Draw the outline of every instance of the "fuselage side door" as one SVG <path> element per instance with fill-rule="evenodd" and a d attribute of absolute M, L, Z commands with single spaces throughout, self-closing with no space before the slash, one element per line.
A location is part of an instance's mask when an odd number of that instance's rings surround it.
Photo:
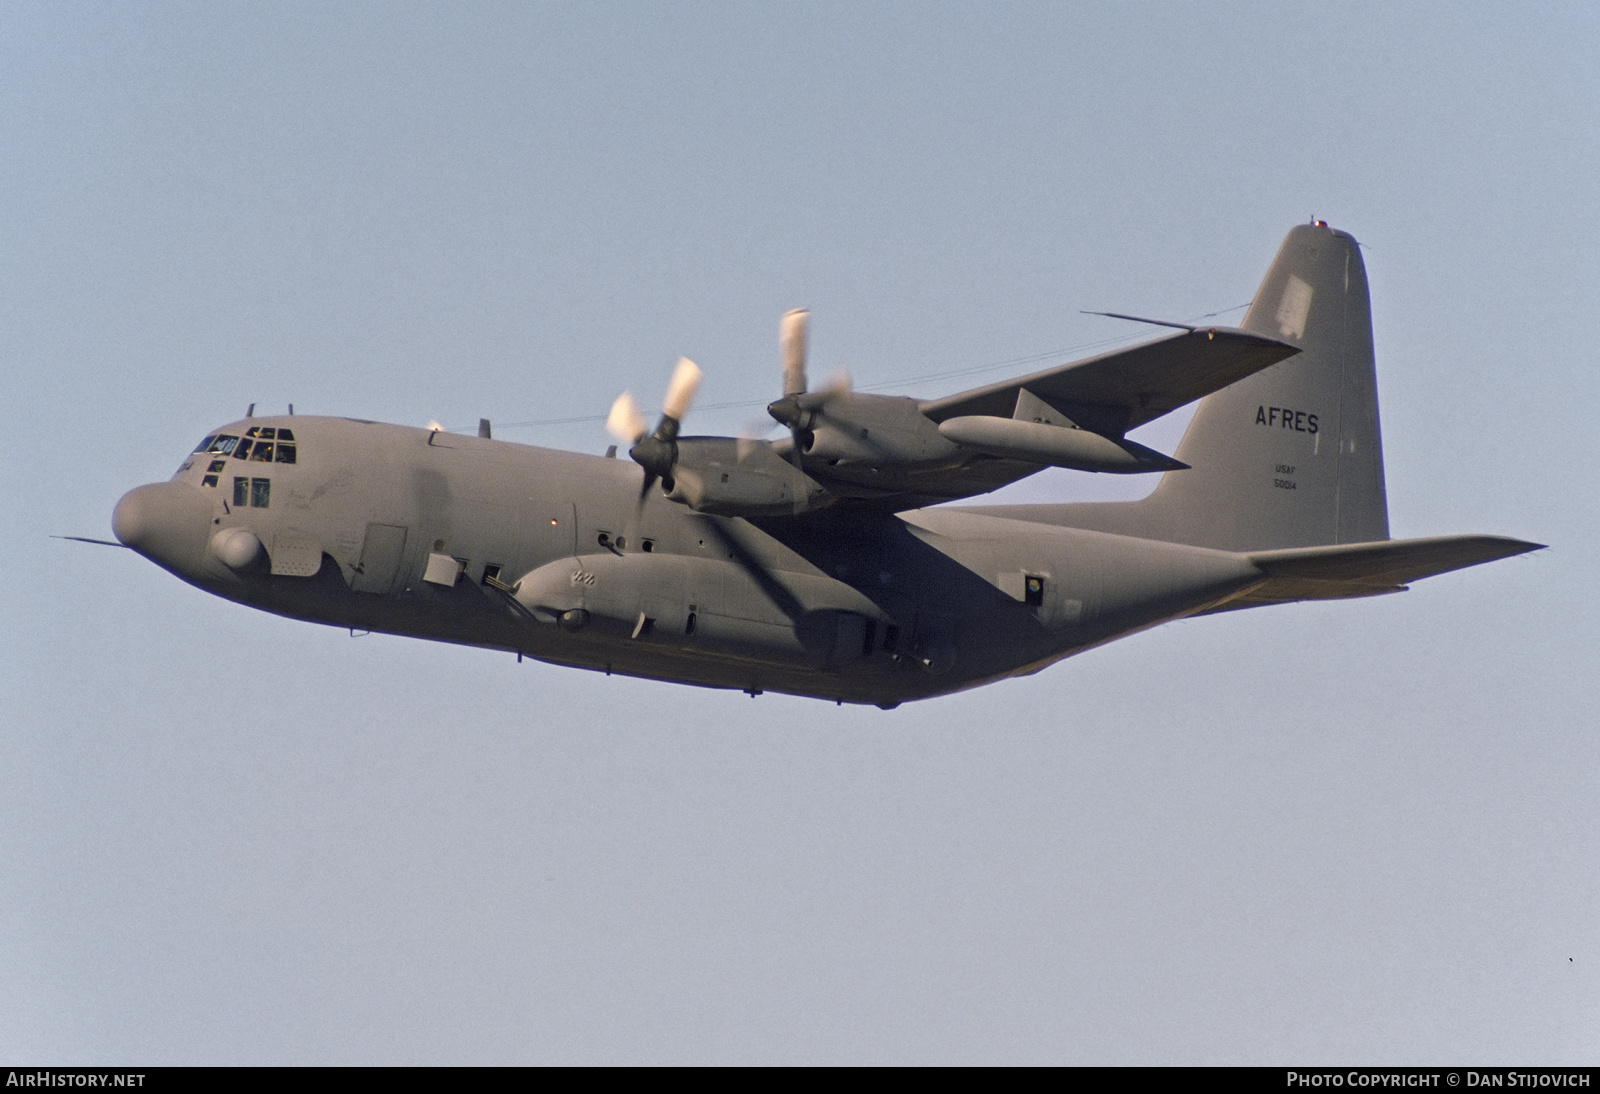
<path fill-rule="evenodd" d="M 351 589 L 357 592 L 385 595 L 392 591 L 403 559 L 408 530 L 405 526 L 377 523 L 368 523 L 359 563 L 352 574 Z"/>

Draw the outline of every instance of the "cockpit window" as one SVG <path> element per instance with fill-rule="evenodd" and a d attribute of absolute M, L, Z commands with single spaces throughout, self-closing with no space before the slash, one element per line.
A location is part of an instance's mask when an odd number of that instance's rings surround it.
<path fill-rule="evenodd" d="M 297 464 L 297 447 L 292 429 L 282 427 L 250 426 L 245 437 L 229 434 L 208 435 L 195 450 L 196 455 L 203 453 L 211 457 L 201 484 L 207 487 L 217 486 L 227 457 L 252 462 L 287 464 Z M 268 479 L 235 479 L 235 504 L 265 508 L 270 486 Z M 179 472 L 187 470 L 194 462 L 192 457 Z"/>
<path fill-rule="evenodd" d="M 240 440 L 231 453 L 235 459 L 257 462 L 275 462 L 287 464 L 293 464 L 297 462 L 296 444 L 259 438 Z M 292 435 L 288 429 L 276 431 L 280 439 L 286 434 Z"/>
<path fill-rule="evenodd" d="M 219 434 L 206 437 L 195 451 L 219 458 L 231 456 L 235 459 L 256 462 L 287 464 L 297 464 L 297 449 L 293 432 L 290 428 L 253 426 L 247 429 L 244 439 L 236 435 Z M 213 472 L 220 468 L 207 469 Z M 216 485 L 208 481 L 205 485 Z"/>

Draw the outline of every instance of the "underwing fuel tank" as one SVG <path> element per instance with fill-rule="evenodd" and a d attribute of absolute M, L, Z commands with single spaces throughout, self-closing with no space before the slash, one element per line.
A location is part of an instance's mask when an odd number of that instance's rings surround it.
<path fill-rule="evenodd" d="M 952 417 L 938 424 L 939 433 L 962 446 L 991 455 L 1078 470 L 1119 474 L 1133 474 L 1185 469 L 1189 466 L 1135 442 L 1113 439 L 1089 430 L 985 415 Z"/>
<path fill-rule="evenodd" d="M 512 586 L 514 598 L 538 623 L 626 638 L 659 647 L 717 655 L 740 661 L 817 670 L 839 668 L 865 658 L 875 627 L 891 622 L 877 606 L 851 586 L 821 575 L 763 573 L 759 582 L 744 567 L 722 560 L 647 553 L 623 554 L 606 553 L 569 557 L 534 569 Z"/>

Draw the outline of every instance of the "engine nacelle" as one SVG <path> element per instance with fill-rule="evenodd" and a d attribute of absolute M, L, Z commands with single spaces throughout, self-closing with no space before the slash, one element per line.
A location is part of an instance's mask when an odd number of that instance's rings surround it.
<path fill-rule="evenodd" d="M 827 492 L 820 484 L 776 455 L 769 443 L 762 441 L 732 441 L 722 438 L 687 438 L 679 442 L 679 455 L 670 480 L 662 480 L 666 496 L 699 512 L 731 516 L 789 515 L 800 509 L 810 509 L 823 500 Z"/>
<path fill-rule="evenodd" d="M 899 465 L 925 465 L 959 461 L 960 449 L 941 435 L 935 424 L 922 413 L 916 400 L 895 396 L 846 393 L 828 399 L 815 414 L 803 452 L 806 459 L 817 459 L 844 464 Z"/>

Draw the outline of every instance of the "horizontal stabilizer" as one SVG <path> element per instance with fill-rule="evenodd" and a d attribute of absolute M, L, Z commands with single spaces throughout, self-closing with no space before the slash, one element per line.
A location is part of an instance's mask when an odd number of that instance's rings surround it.
<path fill-rule="evenodd" d="M 1420 579 L 1532 551 L 1545 546 L 1506 537 L 1466 535 L 1286 549 L 1248 553 L 1247 557 L 1265 576 L 1267 580 L 1211 611 L 1221 611 L 1311 599 L 1345 599 L 1403 591 L 1409 583 Z"/>
<path fill-rule="evenodd" d="M 919 409 L 936 423 L 960 416 L 988 415 L 1009 418 L 1014 414 L 1020 391 L 1025 390 L 1065 414 L 1078 426 L 1116 437 L 1300 352 L 1297 347 L 1267 336 L 1233 328 L 1196 329 L 1019 378 L 922 403 Z"/>

